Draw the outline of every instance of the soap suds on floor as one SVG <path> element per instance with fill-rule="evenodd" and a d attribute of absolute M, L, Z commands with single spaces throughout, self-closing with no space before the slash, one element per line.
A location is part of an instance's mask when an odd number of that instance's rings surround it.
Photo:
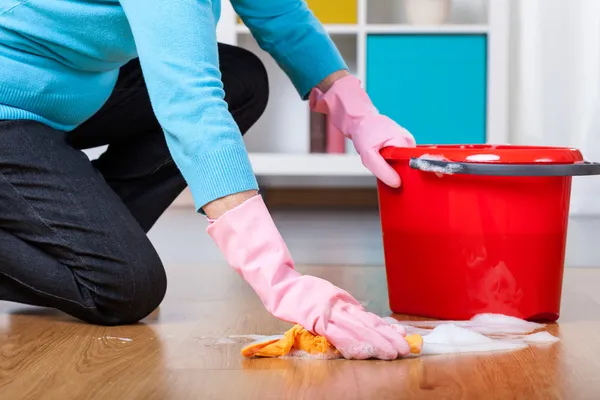
<path fill-rule="evenodd" d="M 387 322 L 393 324 L 400 324 L 411 327 L 432 329 L 438 326 L 448 324 L 452 324 L 472 330 L 482 334 L 493 334 L 498 335 L 515 334 L 526 334 L 544 328 L 544 324 L 535 323 L 508 316 L 496 314 L 479 314 L 469 320 L 463 321 L 399 321 L 392 318 L 386 318 Z"/>
<path fill-rule="evenodd" d="M 283 337 L 283 334 L 277 335 L 269 335 L 247 334 L 242 334 L 240 335 L 232 335 L 225 337 L 219 337 L 197 336 L 198 343 L 202 343 L 206 347 L 214 347 L 219 346 L 239 344 L 243 345 L 247 345 L 251 343 L 259 343 L 267 341 L 274 339 L 279 339 Z"/>
<path fill-rule="evenodd" d="M 423 336 L 423 355 L 432 354 L 443 354 L 466 353 L 519 350 L 528 347 L 526 343 L 518 342 L 508 342 L 490 338 L 481 334 L 453 324 L 444 324 L 438 326 L 429 334 Z"/>
<path fill-rule="evenodd" d="M 300 350 L 291 350 L 289 354 L 279 358 L 286 359 L 314 359 L 329 360 L 333 360 L 343 358 L 339 353 L 333 351 L 320 354 L 311 354 L 307 352 Z"/>
<path fill-rule="evenodd" d="M 118 340 L 122 342 L 131 342 L 134 340 L 130 338 L 115 337 L 113 336 L 106 336 L 105 339 L 114 340 Z"/>
<path fill-rule="evenodd" d="M 544 324 L 527 321 L 514 317 L 490 313 L 475 315 L 471 320 L 463 321 L 399 321 L 389 317 L 384 319 L 389 323 L 405 326 L 407 333 L 417 333 L 422 335 L 424 342 L 422 354 L 438 354 L 491 351 L 503 351 L 518 350 L 533 345 L 551 344 L 561 340 L 548 332 L 539 330 L 546 328 Z"/>
<path fill-rule="evenodd" d="M 560 339 L 545 331 L 543 331 L 527 335 L 513 335 L 505 336 L 503 340 L 510 341 L 514 340 L 517 341 L 521 341 L 530 344 L 551 344 L 560 341 Z"/>
<path fill-rule="evenodd" d="M 229 338 L 221 338 L 217 340 L 216 344 L 236 344 L 237 342 Z"/>
<path fill-rule="evenodd" d="M 408 334 L 417 333 L 423 337 L 423 348 L 420 355 L 410 355 L 405 358 L 430 355 L 508 351 L 516 351 L 532 346 L 550 345 L 561 340 L 546 331 L 540 331 L 545 325 L 503 315 L 493 314 L 480 314 L 467 321 L 399 321 L 390 317 L 382 318 L 387 322 L 393 325 L 400 325 L 404 327 Z M 258 343 L 281 339 L 284 333 L 273 335 L 261 335 L 255 334 L 233 335 L 221 338 L 213 338 L 213 345 L 222 345 Z M 342 358 L 339 352 L 332 351 L 326 354 L 313 355 L 303 351 L 293 350 L 284 358 L 325 359 L 332 360 Z M 356 350 L 363 355 L 367 343 L 359 345 Z M 351 356 L 353 351 L 347 348 L 344 353 Z"/>
<path fill-rule="evenodd" d="M 279 338 L 283 333 L 276 335 L 262 335 L 254 334 L 230 335 L 229 338 L 236 339 L 245 339 L 254 341 L 259 340 L 264 340 L 270 338 Z"/>

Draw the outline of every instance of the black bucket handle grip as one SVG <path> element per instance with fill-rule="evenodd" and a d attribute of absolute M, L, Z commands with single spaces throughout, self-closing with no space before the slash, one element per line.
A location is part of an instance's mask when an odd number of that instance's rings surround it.
<path fill-rule="evenodd" d="M 483 163 L 459 162 L 453 162 L 429 159 L 425 158 L 411 158 L 409 162 L 409 166 L 414 169 L 432 173 L 472 175 L 497 176 L 538 177 L 549 176 L 583 176 L 600 175 L 600 163 L 587 161 L 570 164 L 545 164 L 541 163 L 533 164 L 505 164 Z"/>

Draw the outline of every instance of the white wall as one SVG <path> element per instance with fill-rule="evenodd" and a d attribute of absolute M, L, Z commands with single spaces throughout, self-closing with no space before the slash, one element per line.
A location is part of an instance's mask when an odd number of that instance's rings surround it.
<path fill-rule="evenodd" d="M 511 63 L 510 112 L 511 142 L 518 144 L 540 144 L 556 146 L 570 146 L 579 148 L 589 160 L 600 161 L 600 0 L 512 0 L 511 49 Z M 600 178 L 596 177 L 575 178 L 572 200 L 572 212 L 576 214 L 600 214 Z"/>

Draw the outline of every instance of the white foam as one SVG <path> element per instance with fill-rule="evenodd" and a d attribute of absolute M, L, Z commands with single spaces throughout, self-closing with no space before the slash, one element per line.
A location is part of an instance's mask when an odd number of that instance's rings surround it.
<path fill-rule="evenodd" d="M 518 341 L 523 342 L 529 344 L 549 344 L 554 343 L 560 341 L 560 339 L 545 331 L 537 332 L 533 334 L 527 335 L 522 335 L 506 336 L 502 338 L 502 340 L 511 341 Z"/>
<path fill-rule="evenodd" d="M 311 354 L 305 351 L 292 349 L 288 355 L 279 358 L 287 358 L 312 359 L 329 360 L 340 359 L 344 357 L 338 352 L 332 351 L 328 351 L 324 353 L 318 354 Z"/>
<path fill-rule="evenodd" d="M 238 343 L 233 340 L 228 338 L 222 338 L 218 340 L 217 340 L 216 344 L 235 344 Z"/>
<path fill-rule="evenodd" d="M 505 315 L 488 313 L 474 316 L 471 320 L 465 321 L 398 321 L 392 318 L 384 318 L 389 324 L 404 324 L 407 334 L 416 333 L 422 335 L 424 343 L 422 353 L 424 355 L 475 352 L 512 351 L 528 347 L 530 345 L 540 345 L 556 343 L 560 339 L 545 331 L 530 333 L 545 328 L 544 324 L 536 323 Z"/>
<path fill-rule="evenodd" d="M 526 334 L 544 328 L 545 324 L 536 323 L 527 321 L 514 317 L 498 314 L 485 313 L 474 316 L 471 320 L 463 321 L 397 321 L 395 322 L 405 325 L 422 328 L 434 328 L 443 324 L 449 324 L 449 323 L 469 329 L 482 334 Z"/>
<path fill-rule="evenodd" d="M 501 157 L 495 154 L 474 154 L 476 155 L 471 155 L 466 157 L 467 162 L 468 161 L 485 162 L 494 161 L 498 161 Z"/>
<path fill-rule="evenodd" d="M 118 340 L 122 342 L 132 342 L 133 340 L 134 339 L 121 337 L 106 336 L 105 339 L 114 340 Z"/>
<path fill-rule="evenodd" d="M 520 342 L 511 342 L 492 339 L 484 335 L 453 324 L 445 324 L 437 326 L 430 334 L 423 336 L 423 346 L 421 354 L 425 355 L 442 354 L 469 353 L 519 350 L 527 347 L 527 344 Z"/>
<path fill-rule="evenodd" d="M 399 321 L 388 316 L 382 319 L 395 327 L 405 327 L 407 334 L 420 334 L 423 338 L 423 347 L 420 355 L 493 352 L 502 351 L 514 351 L 526 348 L 531 345 L 549 345 L 561 340 L 546 331 L 535 332 L 545 327 L 546 325 L 527 321 L 514 317 L 498 314 L 480 314 L 467 321 Z M 379 358 L 379 352 L 372 344 L 363 342 L 355 342 L 345 348 L 339 348 L 339 352 L 331 351 L 325 354 L 313 355 L 303 351 L 293 350 L 286 358 L 323 359 L 330 359 L 345 358 L 350 359 Z M 254 340 L 254 344 L 283 338 L 283 334 L 267 336 L 249 334 L 251 335 L 234 335 L 229 338 L 241 338 Z M 218 344 L 229 344 L 224 340 L 220 340 Z M 414 357 L 419 355 L 412 354 L 405 357 Z"/>
<path fill-rule="evenodd" d="M 451 175 L 460 171 L 463 168 L 459 165 L 453 164 L 449 164 L 443 167 L 429 162 L 427 161 L 449 161 L 442 156 L 436 155 L 424 154 L 415 160 L 416 167 L 422 171 L 435 173 L 438 177 L 442 177 L 444 175 Z"/>
<path fill-rule="evenodd" d="M 254 344 L 255 343 L 259 343 L 275 339 L 279 339 L 283 338 L 283 334 L 273 335 L 268 336 L 266 335 L 250 334 L 246 334 L 244 335 L 232 335 L 228 337 L 230 338 L 239 339 L 243 339 L 252 340 Z"/>

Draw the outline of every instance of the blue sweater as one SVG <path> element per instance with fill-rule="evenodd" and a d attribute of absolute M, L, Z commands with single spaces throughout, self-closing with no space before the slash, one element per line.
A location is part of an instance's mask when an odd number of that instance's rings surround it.
<path fill-rule="evenodd" d="M 171 153 L 189 186 L 198 209 L 210 202 L 224 196 L 258 187 L 240 131 L 227 108 L 218 65 L 216 26 L 220 13 L 220 0 L 0 0 L 0 119 L 26 119 L 39 121 L 62 131 L 72 130 L 98 111 L 111 94 L 117 79 L 119 68 L 133 58 L 139 57 L 155 113 L 165 133 Z M 271 55 L 290 78 L 300 95 L 305 99 L 311 89 L 332 72 L 346 68 L 344 61 L 328 36 L 302 0 L 231 0 L 235 10 L 252 32 L 260 46 Z"/>

